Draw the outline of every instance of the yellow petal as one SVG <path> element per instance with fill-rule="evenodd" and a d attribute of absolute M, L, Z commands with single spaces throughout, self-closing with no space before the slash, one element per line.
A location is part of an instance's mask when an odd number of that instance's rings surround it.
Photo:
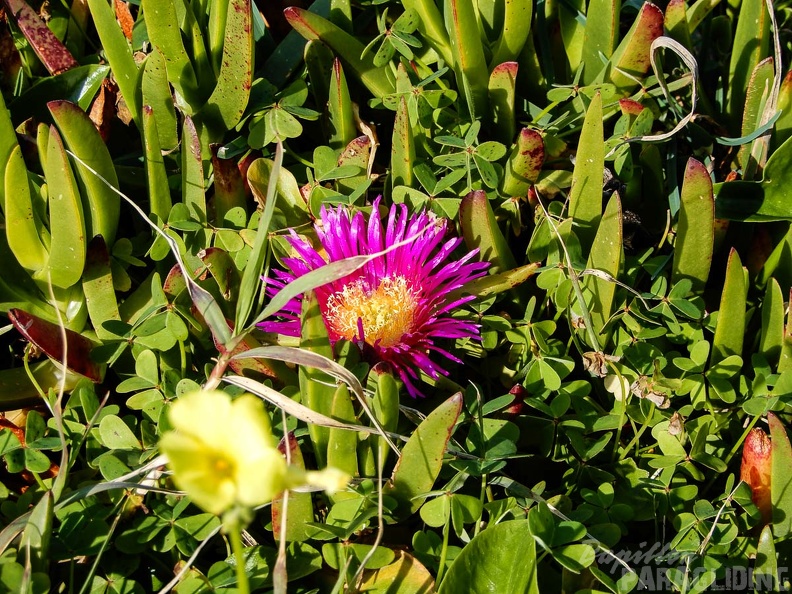
<path fill-rule="evenodd" d="M 315 487 L 321 488 L 331 494 L 344 489 L 348 484 L 351 479 L 351 476 L 342 471 L 332 467 L 328 467 L 320 471 L 310 471 L 305 474 L 305 484 Z"/>
<path fill-rule="evenodd" d="M 234 450 L 234 456 L 242 460 L 256 457 L 261 450 L 275 449 L 274 440 L 272 436 L 268 417 L 264 409 L 262 401 L 252 395 L 246 394 L 234 400 L 231 410 L 226 441 L 228 447 Z"/>
<path fill-rule="evenodd" d="M 222 453 L 207 447 L 206 445 L 190 436 L 175 432 L 168 432 L 160 439 L 160 449 L 168 458 L 174 474 L 173 479 L 177 487 L 185 491 L 198 506 L 211 513 L 220 514 L 235 502 L 237 489 L 234 478 L 234 460 L 228 460 Z"/>
<path fill-rule="evenodd" d="M 269 502 L 287 487 L 286 477 L 288 468 L 285 460 L 280 452 L 275 447 L 259 451 L 256 458 L 252 458 L 238 468 L 237 484 L 238 488 L 238 500 L 241 504 L 249 506 L 257 506 Z"/>
<path fill-rule="evenodd" d="M 231 428 L 232 414 L 232 407 L 230 395 L 218 390 L 206 390 L 193 392 L 183 395 L 172 404 L 169 411 L 169 419 L 174 428 L 182 433 L 194 436 L 196 439 L 214 444 L 223 439 L 223 434 Z"/>

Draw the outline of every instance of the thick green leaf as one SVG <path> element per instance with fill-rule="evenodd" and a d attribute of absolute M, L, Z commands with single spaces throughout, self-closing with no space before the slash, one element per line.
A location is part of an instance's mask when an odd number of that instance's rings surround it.
<path fill-rule="evenodd" d="M 261 288 L 261 276 L 263 271 L 266 254 L 269 248 L 269 236 L 270 226 L 276 203 L 276 186 L 277 182 L 273 183 L 271 177 L 279 178 L 282 163 L 283 153 L 282 145 L 278 141 L 274 162 L 266 178 L 259 173 L 259 160 L 253 162 L 248 170 L 247 176 L 252 192 L 264 207 L 259 220 L 258 230 L 252 252 L 244 271 L 240 287 L 239 299 L 236 307 L 234 328 L 237 334 L 241 333 L 247 322 Z"/>
<path fill-rule="evenodd" d="M 664 18 L 662 11 L 656 6 L 649 2 L 644 2 L 636 19 L 620 45 L 614 52 L 608 67 L 609 75 L 607 79 L 615 85 L 620 92 L 626 93 L 636 88 L 650 67 L 650 49 L 653 41 L 663 34 Z"/>
<path fill-rule="evenodd" d="M 203 163 L 201 143 L 194 123 L 189 116 L 185 116 L 182 128 L 181 168 L 182 172 L 182 201 L 188 208 L 191 218 L 203 223 L 207 222 L 206 200 L 205 196 Z"/>
<path fill-rule="evenodd" d="M 330 427 L 327 448 L 327 466 L 334 467 L 347 473 L 351 476 L 358 475 L 357 452 L 358 435 L 354 432 Z M 341 382 L 335 390 L 331 400 L 330 416 L 339 421 L 347 423 L 356 423 L 355 412 L 347 385 Z M 344 498 L 348 495 L 357 496 L 350 493 L 340 493 Z"/>
<path fill-rule="evenodd" d="M 726 113 L 736 130 L 742 117 L 749 79 L 758 63 L 768 55 L 770 40 L 770 17 L 764 0 L 743 0 L 740 4 L 740 10 L 736 28 L 731 46 L 732 50 L 729 67 L 728 80 L 729 86 L 726 105 Z"/>
<path fill-rule="evenodd" d="M 139 72 L 126 38 L 117 22 L 112 8 L 106 0 L 88 0 L 88 6 L 101 42 L 101 46 L 107 58 L 120 91 L 135 122 L 140 123 L 140 112 L 142 105 Z M 112 238 L 104 237 L 112 245 Z"/>
<path fill-rule="evenodd" d="M 545 157 L 545 149 L 541 134 L 531 128 L 522 128 L 516 142 L 511 151 L 502 182 L 501 193 L 511 197 L 525 197 L 529 189 L 538 179 Z"/>
<path fill-rule="evenodd" d="M 622 213 L 621 200 L 616 192 L 608 203 L 599 225 L 589 256 L 586 269 L 595 269 L 605 272 L 614 278 L 618 278 L 622 262 Z M 591 319 L 594 325 L 594 331 L 599 334 L 612 314 L 614 297 L 617 286 L 615 282 L 593 275 L 586 275 L 583 280 L 583 285 L 592 292 L 593 296 L 590 306 Z"/>
<path fill-rule="evenodd" d="M 357 135 L 357 128 L 355 122 L 352 102 L 343 69 L 339 60 L 335 59 L 333 63 L 329 91 L 328 111 L 330 131 L 329 146 L 335 150 L 344 149 Z"/>
<path fill-rule="evenodd" d="M 216 70 L 208 51 L 206 41 L 206 25 L 201 22 L 206 9 L 198 4 L 192 4 L 185 2 L 183 7 L 178 7 L 180 26 L 187 43 L 188 52 L 195 71 L 201 96 L 205 96 L 210 92 L 216 81 Z M 219 22 L 222 26 L 224 31 L 227 26 L 226 15 L 229 4 L 226 0 L 222 2 L 213 2 L 211 7 L 213 14 L 209 20 L 212 25 Z M 194 12 L 194 8 L 200 11 L 198 15 Z"/>
<path fill-rule="evenodd" d="M 769 524 L 762 529 L 757 547 L 756 558 L 756 565 L 754 571 L 754 575 L 759 583 L 764 583 L 769 585 L 771 579 L 773 584 L 779 584 L 778 577 L 778 565 L 775 546 L 773 538 L 773 532 Z"/>
<path fill-rule="evenodd" d="M 229 130 L 233 129 L 240 120 L 247 105 L 252 84 L 253 64 L 253 41 L 251 15 L 251 0 L 230 0 L 223 48 L 222 61 L 215 88 L 200 110 L 199 115 L 202 123 L 205 123 L 215 137 L 219 139 Z"/>
<path fill-rule="evenodd" d="M 767 58 L 759 63 L 754 69 L 748 83 L 742 120 L 741 137 L 747 137 L 754 133 L 762 123 L 761 119 L 772 87 L 774 75 L 774 65 L 773 58 Z M 749 180 L 753 178 L 758 164 L 751 157 L 754 143 L 767 142 L 767 138 L 760 138 L 742 145 L 738 154 L 738 161 L 743 169 L 742 179 Z"/>
<path fill-rule="evenodd" d="M 86 250 L 85 226 L 79 190 L 60 136 L 54 126 L 50 130 L 46 162 L 44 170 L 47 181 L 49 216 L 51 223 L 51 243 L 49 251 L 48 272 L 53 285 L 65 289 L 79 282 L 85 264 Z"/>
<path fill-rule="evenodd" d="M 517 62 L 504 62 L 495 67 L 490 76 L 488 88 L 490 116 L 494 126 L 495 138 L 501 142 L 508 145 L 513 141 L 515 133 L 515 89 L 518 67 Z"/>
<path fill-rule="evenodd" d="M 533 276 L 540 267 L 540 263 L 532 263 L 499 273 L 490 275 L 471 281 L 459 289 L 449 294 L 449 300 L 453 301 L 465 294 L 475 295 L 482 298 L 501 293 L 519 286 Z"/>
<path fill-rule="evenodd" d="M 330 20 L 344 30 L 351 33 L 353 28 L 352 23 L 352 10 L 350 0 L 331 0 L 330 16 Z"/>
<path fill-rule="evenodd" d="M 487 84 L 489 73 L 486 63 L 473 2 L 472 0 L 444 0 L 444 12 L 446 28 L 449 34 L 454 66 L 458 87 L 464 90 L 466 101 L 473 120 L 484 117 L 487 112 Z"/>
<path fill-rule="evenodd" d="M 142 113 L 144 146 L 145 154 L 146 173 L 149 201 L 149 213 L 163 223 L 167 221 L 172 205 L 169 186 L 157 128 L 157 123 L 152 107 L 144 104 Z"/>
<path fill-rule="evenodd" d="M 785 309 L 782 291 L 776 279 L 771 278 L 767 285 L 765 294 L 761 307 L 762 321 L 761 336 L 759 346 L 759 351 L 772 366 L 776 366 L 780 357 L 784 340 L 784 313 Z"/>
<path fill-rule="evenodd" d="M 413 182 L 413 165 L 416 159 L 415 154 L 415 146 L 406 98 L 401 96 L 396 114 L 392 139 L 391 166 L 391 187 L 402 186 L 411 186 Z"/>
<path fill-rule="evenodd" d="M 771 456 L 771 496 L 773 507 L 772 521 L 774 538 L 779 540 L 787 538 L 792 531 L 792 450 L 786 429 L 781 421 L 772 413 L 768 413 L 768 418 L 772 445 Z"/>
<path fill-rule="evenodd" d="M 330 93 L 331 79 L 334 75 L 334 63 L 336 59 L 331 51 L 323 42 L 316 40 L 311 40 L 306 43 L 304 53 L 304 59 L 306 68 L 308 73 L 309 87 L 313 93 L 316 105 L 327 105 L 330 99 Z M 297 35 L 296 31 L 292 31 L 293 34 Z"/>
<path fill-rule="evenodd" d="M 69 100 L 87 111 L 110 71 L 110 67 L 102 64 L 88 64 L 67 71 L 57 76 L 42 78 L 11 101 L 10 106 L 16 122 L 20 122 L 32 117 L 39 121 L 46 121 L 49 116 L 45 106 L 49 101 L 61 99 Z"/>
<path fill-rule="evenodd" d="M 516 261 L 503 234 L 498 226 L 494 213 L 485 192 L 477 189 L 464 197 L 460 205 L 459 217 L 465 243 L 468 249 L 480 249 L 479 257 L 491 263 L 491 271 L 495 273 L 502 272 L 516 268 Z"/>
<path fill-rule="evenodd" d="M 776 107 L 782 112 L 779 118 L 776 122 L 773 131 L 770 153 L 774 153 L 776 149 L 792 136 L 792 69 L 784 77 L 780 87 Z M 0 163 L 2 158 L 0 151 Z"/>
<path fill-rule="evenodd" d="M 517 59 L 526 43 L 531 29 L 533 10 L 533 0 L 505 0 L 503 7 L 503 18 L 502 31 L 495 46 L 490 64 L 495 68 L 499 65 Z"/>
<path fill-rule="evenodd" d="M 573 219 L 576 234 L 580 239 L 581 245 L 585 248 L 591 245 L 602 214 L 602 196 L 605 146 L 603 140 L 602 96 L 597 92 L 592 99 L 586 113 L 577 151 L 569 199 L 569 214 Z"/>
<path fill-rule="evenodd" d="M 4 185 L 5 201 L 4 211 L 5 217 L 5 229 L 8 245 L 19 263 L 32 274 L 44 269 L 47 264 L 48 256 L 47 248 L 42 241 L 42 224 L 35 215 L 32 199 L 32 190 L 28 177 L 28 173 L 21 153 L 21 149 L 18 145 L 11 153 L 5 169 L 5 181 Z"/>
<path fill-rule="evenodd" d="M 399 502 L 402 515 L 409 515 L 418 510 L 423 503 L 423 499 L 414 499 L 418 496 L 430 491 L 440 471 L 444 454 L 462 408 L 463 402 L 462 394 L 458 393 L 440 405 L 425 418 L 412 434 L 402 451 L 400 459 L 394 470 L 388 494 L 396 498 Z"/>
<path fill-rule="evenodd" d="M 188 115 L 194 115 L 203 104 L 200 100 L 198 92 L 198 82 L 194 68 L 185 49 L 180 28 L 180 22 L 174 0 L 141 0 L 141 6 L 143 10 L 149 38 L 153 46 L 161 53 L 164 58 L 168 75 L 168 80 L 178 94 L 186 103 Z"/>
<path fill-rule="evenodd" d="M 767 162 L 761 182 L 739 181 L 717 184 L 715 205 L 717 218 L 755 222 L 763 222 L 783 220 L 792 220 L 792 215 L 788 206 L 787 188 L 792 184 L 792 139 L 788 139 L 772 155 Z"/>
<path fill-rule="evenodd" d="M 37 389 L 30 380 L 25 369 L 20 367 L 0 371 L 0 411 L 10 411 L 41 404 L 41 398 Z M 48 358 L 29 367 L 40 388 L 46 392 L 50 389 L 59 390 L 63 376 L 62 367 Z M 64 391 L 68 393 L 72 391 L 80 381 L 85 381 L 84 376 L 68 371 L 65 375 Z"/>
<path fill-rule="evenodd" d="M 322 314 L 319 307 L 315 294 L 311 292 L 304 295 L 302 302 L 301 332 L 300 347 L 332 359 L 333 354 Z M 333 400 L 336 390 L 333 386 L 333 380 L 324 372 L 305 366 L 299 366 L 299 383 L 302 402 L 305 406 L 314 411 L 327 416 L 332 416 Z M 318 466 L 323 467 L 327 466 L 328 446 L 331 429 L 310 423 L 308 429 Z M 353 456 L 355 450 L 353 445 Z"/>
<path fill-rule="evenodd" d="M 732 249 L 729 256 L 723 292 L 721 298 L 710 363 L 711 367 L 732 355 L 742 356 L 742 352 L 746 317 L 746 297 L 747 293 L 745 275 L 740 258 L 736 250 Z"/>
<path fill-rule="evenodd" d="M 82 279 L 82 286 L 85 296 L 89 316 L 99 339 L 111 338 L 115 335 L 104 327 L 105 322 L 111 320 L 120 320 L 120 315 L 114 289 L 110 261 L 110 256 L 103 238 L 96 236 L 88 245 L 84 273 Z"/>
<path fill-rule="evenodd" d="M 568 63 L 570 72 L 577 72 L 581 63 L 583 47 L 585 36 L 586 19 L 580 18 L 585 16 L 586 6 L 585 0 L 568 0 L 570 1 L 558 4 L 558 17 L 560 28 L 560 33 Z"/>
<path fill-rule="evenodd" d="M 165 61 L 161 53 L 155 49 L 147 56 L 142 77 L 142 103 L 152 107 L 162 148 L 166 150 L 173 150 L 178 145 L 177 120 L 172 95 L 168 81 Z"/>
<path fill-rule="evenodd" d="M 342 59 L 349 69 L 369 90 L 376 97 L 381 98 L 394 92 L 394 85 L 388 77 L 385 68 L 374 67 L 372 55 L 368 54 L 362 58 L 364 47 L 362 43 L 329 21 L 308 11 L 292 6 L 284 10 L 284 15 L 293 28 L 307 40 L 320 40 L 328 46 Z"/>
<path fill-rule="evenodd" d="M 670 37 L 680 43 L 688 50 L 692 50 L 692 44 L 689 26 L 687 16 L 687 8 L 685 0 L 670 0 L 666 8 L 664 17 L 665 27 Z"/>
<path fill-rule="evenodd" d="M 273 537 L 278 541 L 281 536 L 282 523 L 285 522 L 285 537 L 288 542 L 308 540 L 307 522 L 312 522 L 314 518 L 312 498 L 310 493 L 301 493 L 290 491 L 287 506 L 284 506 L 283 496 L 279 496 L 272 501 L 272 527 Z M 285 455 L 287 446 L 289 450 L 289 464 L 295 468 L 305 469 L 304 459 L 297 440 L 293 433 L 289 432 L 280 442 L 278 448 Z"/>
<path fill-rule="evenodd" d="M 787 314 L 784 335 L 784 339 L 782 343 L 781 354 L 779 360 L 777 372 L 782 373 L 788 370 L 792 370 L 792 308 L 787 308 Z M 792 288 L 790 291 L 789 300 L 792 301 Z"/>
<path fill-rule="evenodd" d="M 384 430 L 393 432 L 397 428 L 399 416 L 399 385 L 386 364 L 379 363 L 372 368 L 370 377 L 374 378 L 376 382 L 372 409 L 375 416 Z M 390 450 L 388 443 L 384 438 L 379 438 L 377 447 L 379 459 L 383 467 Z"/>
<path fill-rule="evenodd" d="M 69 149 L 79 159 L 95 171 L 90 171 L 80 162 L 76 162 L 75 167 L 82 185 L 83 211 L 88 237 L 92 238 L 97 235 L 102 235 L 108 246 L 114 245 L 120 212 L 120 198 L 116 191 L 107 186 L 106 182 L 114 188 L 118 188 L 118 181 L 114 165 L 108 149 L 90 118 L 77 106 L 66 101 L 54 101 L 47 104 L 56 125 Z"/>
<path fill-rule="evenodd" d="M 619 16 L 621 9 L 621 0 L 592 0 L 589 4 L 586 16 L 585 34 L 583 39 L 582 60 L 584 66 L 583 75 L 583 83 L 587 85 L 592 84 L 605 66 L 602 57 L 606 60 L 610 59 L 616 47 L 618 38 Z"/>
<path fill-rule="evenodd" d="M 683 279 L 690 279 L 693 292 L 702 292 L 708 278 L 712 259 L 714 240 L 714 204 L 711 178 L 705 166 L 691 157 L 687 164 L 680 196 L 679 221 L 677 227 L 672 274 L 672 285 Z"/>
<path fill-rule="evenodd" d="M 418 28 L 424 39 L 442 58 L 446 64 L 453 64 L 453 59 L 449 37 L 443 21 L 443 17 L 434 0 L 404 0 L 402 3 L 405 9 L 415 11 L 419 17 Z"/>
<path fill-rule="evenodd" d="M 277 208 L 284 216 L 290 227 L 298 227 L 309 221 L 308 208 L 306 201 L 303 197 L 295 177 L 287 168 L 280 168 L 276 186 Z M 268 186 L 273 166 L 273 161 L 266 159 L 261 159 L 254 162 L 256 169 L 251 173 L 253 166 L 248 170 L 248 181 L 258 189 L 255 193 L 257 200 L 261 200 L 261 189 Z"/>
<path fill-rule="evenodd" d="M 16 135 L 11 119 L 11 115 L 6 107 L 2 94 L 0 94 L 0 170 L 5 171 L 9 160 L 14 149 L 18 147 Z M 0 205 L 5 212 L 5 184 L 0 182 Z"/>
<path fill-rule="evenodd" d="M 488 527 L 471 541 L 454 560 L 438 591 L 438 594 L 456 594 L 460 592 L 510 594 L 539 594 L 537 579 L 536 554 L 535 542 L 527 520 L 512 520 Z"/>
<path fill-rule="evenodd" d="M 262 72 L 267 72 L 267 80 L 277 88 L 284 88 L 291 77 L 302 65 L 304 55 L 307 64 L 311 54 L 306 39 L 297 31 L 292 29 L 278 45 L 263 65 Z M 316 0 L 307 8 L 311 12 L 327 18 L 330 13 L 330 0 Z M 323 105 L 327 102 L 326 95 L 324 101 L 317 101 L 318 105 Z M 329 80 L 329 67 L 328 76 L 323 78 L 325 86 Z M 332 61 L 332 52 L 330 52 L 330 61 Z M 326 49 L 326 45 L 319 43 Z"/>
<path fill-rule="evenodd" d="M 30 557 L 30 565 L 33 571 L 47 573 L 49 568 L 49 547 L 52 533 L 54 497 L 51 491 L 46 491 L 33 509 L 28 520 L 22 535 L 20 546 Z"/>

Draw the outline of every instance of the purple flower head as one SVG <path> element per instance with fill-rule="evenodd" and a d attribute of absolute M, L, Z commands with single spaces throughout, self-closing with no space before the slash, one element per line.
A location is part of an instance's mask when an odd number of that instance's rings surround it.
<path fill-rule="evenodd" d="M 435 344 L 436 339 L 479 338 L 479 325 L 449 315 L 457 308 L 475 297 L 466 296 L 451 300 L 450 294 L 472 280 L 486 275 L 487 262 L 470 262 L 479 250 L 473 250 L 457 261 L 448 259 L 461 242 L 461 238 L 445 239 L 447 220 L 425 211 L 409 216 L 405 205 L 392 205 L 385 228 L 378 214 L 380 197 L 373 203 L 373 212 L 368 221 L 362 211 L 352 215 L 347 207 L 321 208 L 321 224 L 315 225 L 319 240 L 327 255 L 327 260 L 293 231 L 289 242 L 299 257 L 283 260 L 289 271 L 275 271 L 269 282 L 268 292 L 271 297 L 291 281 L 328 263 L 354 256 L 374 254 L 405 240 L 413 239 L 366 264 L 354 273 L 315 289 L 317 299 L 331 342 L 343 339 L 365 344 L 378 360 L 388 363 L 414 397 L 421 395 L 414 383 L 419 377 L 419 369 L 432 378 L 449 373 L 429 357 L 433 353 L 459 363 L 458 358 Z M 300 336 L 301 299 L 297 298 L 289 302 L 278 314 L 279 320 L 262 322 L 260 326 L 263 330 L 293 336 Z"/>

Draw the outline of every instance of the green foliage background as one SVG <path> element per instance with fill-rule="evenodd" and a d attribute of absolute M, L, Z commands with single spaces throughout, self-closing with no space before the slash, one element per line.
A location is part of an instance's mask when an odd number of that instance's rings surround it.
<path fill-rule="evenodd" d="M 7 317 L 1 373 L 0 582 L 9 592 L 232 592 L 237 578 L 218 520 L 175 492 L 156 450 L 171 401 L 205 384 L 264 397 L 278 436 L 292 432 L 293 459 L 313 468 L 330 463 L 356 476 L 349 491 L 332 497 L 305 493 L 291 495 L 280 545 L 269 506 L 260 510 L 247 532 L 248 569 L 255 591 L 300 592 L 629 592 L 664 574 L 663 589 L 701 593 L 739 567 L 777 579 L 790 559 L 792 455 L 785 433 L 792 403 L 792 342 L 787 298 L 792 282 L 792 211 L 787 178 L 792 170 L 792 88 L 788 2 L 672 0 L 665 5 L 614 0 L 360 0 L 318 0 L 309 6 L 245 0 L 78 0 L 37 5 L 4 0 L 0 25 L 0 207 L 2 211 L 0 308 Z M 462 338 L 445 345 L 466 362 L 446 378 L 428 382 L 427 399 L 411 401 L 392 376 L 344 340 L 331 349 L 316 301 L 306 298 L 300 339 L 263 334 L 254 326 L 283 306 L 266 298 L 261 278 L 288 256 L 287 229 L 315 239 L 312 225 L 324 204 L 365 210 L 377 195 L 449 218 L 469 248 L 491 263 L 489 276 L 462 289 L 477 298 L 457 314 L 481 323 L 481 342 Z M 743 439 L 773 411 L 782 422 L 771 421 L 773 525 L 766 528 L 737 467 Z M 284 290 L 296 296 L 349 273 L 361 260 L 330 265 Z M 658 542 L 666 556 L 635 561 Z"/>

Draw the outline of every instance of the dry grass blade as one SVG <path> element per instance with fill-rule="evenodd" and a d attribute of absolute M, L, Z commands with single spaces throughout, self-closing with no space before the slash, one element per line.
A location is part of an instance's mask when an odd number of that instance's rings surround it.
<path fill-rule="evenodd" d="M 355 394 L 361 406 L 379 433 L 388 443 L 398 457 L 400 452 L 370 409 L 367 403 L 362 385 L 354 374 L 336 362 L 319 354 L 300 348 L 276 346 L 255 348 L 235 356 L 233 359 L 254 358 L 258 357 L 278 360 L 311 367 L 318 369 L 347 384 Z"/>
<path fill-rule="evenodd" d="M 675 100 L 671 95 L 662 70 L 658 64 L 657 57 L 658 51 L 664 48 L 675 52 L 689 70 L 691 74 L 691 104 L 689 113 L 677 123 L 671 131 L 656 135 L 647 135 L 630 138 L 626 142 L 663 142 L 674 136 L 690 122 L 695 114 L 698 98 L 698 89 L 699 72 L 696 58 L 682 45 L 670 37 L 662 36 L 652 41 L 650 52 L 651 65 L 659 83 L 669 104 L 674 104 Z"/>
<path fill-rule="evenodd" d="M 271 388 L 252 379 L 240 376 L 223 376 L 222 381 L 240 387 L 256 395 L 300 420 L 321 426 L 380 435 L 382 434 L 375 428 L 362 425 L 354 425 L 341 422 L 314 411 Z M 405 437 L 386 432 L 389 437 L 394 437 L 406 441 Z"/>

